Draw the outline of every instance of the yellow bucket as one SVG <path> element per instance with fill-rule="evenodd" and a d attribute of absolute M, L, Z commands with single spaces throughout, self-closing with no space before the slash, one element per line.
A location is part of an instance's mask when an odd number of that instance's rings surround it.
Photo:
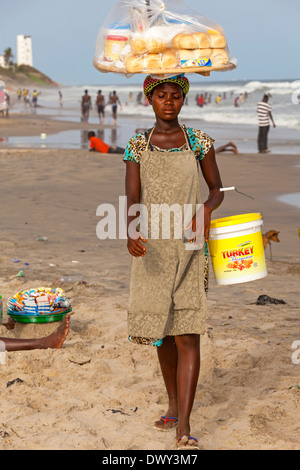
<path fill-rule="evenodd" d="M 263 224 L 263 220 L 260 213 L 251 213 L 238 215 L 212 220 L 211 225 L 209 244 L 209 249 L 216 282 L 218 285 L 227 285 L 247 282 L 263 278 L 267 275 L 267 270 L 264 251 L 261 228 Z"/>

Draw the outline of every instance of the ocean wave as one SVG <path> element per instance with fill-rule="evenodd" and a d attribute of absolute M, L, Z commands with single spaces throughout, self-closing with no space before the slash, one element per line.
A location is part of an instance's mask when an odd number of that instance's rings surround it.
<path fill-rule="evenodd" d="M 205 84 L 193 83 L 188 98 L 188 106 L 183 107 L 181 113 L 182 118 L 186 120 L 200 120 L 211 123 L 227 123 L 235 125 L 249 125 L 257 126 L 257 120 L 256 105 L 264 93 L 271 93 L 272 97 L 271 102 L 274 118 L 277 126 L 300 130 L 300 107 L 292 104 L 292 96 L 295 91 L 295 87 L 299 81 L 253 81 L 221 82 L 205 82 Z M 142 90 L 140 85 L 126 83 L 122 85 L 87 85 L 66 87 L 62 89 L 64 104 L 64 113 L 80 113 L 80 103 L 84 90 L 87 89 L 92 98 L 94 107 L 97 91 L 101 89 L 107 101 L 110 92 L 116 89 L 122 104 L 122 111 L 119 106 L 118 113 L 124 116 L 153 120 L 153 112 L 152 107 L 138 105 L 136 101 L 137 94 Z M 40 104 L 44 105 L 53 106 L 53 103 L 58 103 L 58 95 L 57 90 L 49 90 L 42 93 L 39 99 Z M 195 103 L 196 94 L 205 93 L 212 94 L 212 103 L 200 109 Z M 247 91 L 252 96 L 237 108 L 235 108 L 233 102 L 234 96 Z M 223 93 L 227 94 L 227 99 L 222 101 L 218 106 L 215 102 L 215 97 L 220 93 L 223 97 Z M 108 104 L 107 109 L 109 114 L 111 108 Z M 129 98 L 132 92 L 132 99 Z"/>
<path fill-rule="evenodd" d="M 223 123 L 232 124 L 258 126 L 258 121 L 256 107 L 246 108 L 231 109 L 227 106 L 222 108 L 212 107 L 214 108 L 199 108 L 193 105 L 189 106 L 183 107 L 180 115 L 182 119 L 189 120 L 199 120 L 211 123 Z M 300 129 L 300 120 L 298 115 L 284 114 L 281 109 L 274 117 L 277 127 L 286 127 L 294 129 Z M 151 107 L 128 105 L 118 112 L 122 115 L 133 116 L 137 116 L 148 118 L 153 118 L 153 111 Z"/>
<path fill-rule="evenodd" d="M 211 82 L 207 81 L 199 83 L 196 82 L 192 82 L 192 89 L 194 93 L 200 93 L 206 91 L 210 93 L 231 93 L 238 94 L 246 92 L 252 94 L 262 92 L 281 95 L 293 93 L 297 81 L 300 89 L 299 80 L 273 81 L 265 81 L 253 80 L 251 81 L 240 81 L 218 82 Z M 76 86 L 71 86 L 64 89 L 68 91 L 69 96 L 78 97 L 78 91 L 83 92 L 84 89 L 88 89 L 91 94 L 95 94 L 100 88 L 106 94 L 116 89 L 118 93 L 127 93 L 127 97 L 129 93 L 137 93 L 142 90 L 143 76 L 140 84 L 132 84 L 124 82 L 122 85 L 118 84 L 109 85 L 105 84 L 101 85 L 84 85 L 80 87 Z"/>
<path fill-rule="evenodd" d="M 211 93 L 225 93 L 244 94 L 246 91 L 248 94 L 263 93 L 269 93 L 272 95 L 283 95 L 292 94 L 295 89 L 295 85 L 297 81 L 266 82 L 261 81 L 251 81 L 242 83 L 241 82 L 233 83 L 235 82 L 223 83 L 207 83 L 200 86 L 197 84 L 193 84 L 193 91 L 199 91 L 203 90 L 207 91 Z"/>

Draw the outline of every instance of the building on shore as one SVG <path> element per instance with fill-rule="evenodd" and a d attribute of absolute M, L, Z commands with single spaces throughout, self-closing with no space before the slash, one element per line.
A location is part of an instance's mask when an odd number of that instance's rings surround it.
<path fill-rule="evenodd" d="M 18 35 L 17 38 L 17 65 L 27 65 L 33 67 L 32 43 L 32 39 L 31 36 L 25 35 Z"/>
<path fill-rule="evenodd" d="M 5 61 L 5 59 L 4 55 L 0 55 L 0 67 L 5 68 L 7 68 L 8 67 Z"/>

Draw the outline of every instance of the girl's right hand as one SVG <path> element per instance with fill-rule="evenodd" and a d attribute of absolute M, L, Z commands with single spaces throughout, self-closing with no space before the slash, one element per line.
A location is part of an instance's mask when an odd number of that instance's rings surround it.
<path fill-rule="evenodd" d="M 135 232 L 130 238 L 128 235 L 128 240 L 127 244 L 128 250 L 131 255 L 135 257 L 142 257 L 146 254 L 146 250 L 145 246 L 140 242 L 142 242 L 146 243 L 147 241 L 144 236 L 141 232 Z"/>

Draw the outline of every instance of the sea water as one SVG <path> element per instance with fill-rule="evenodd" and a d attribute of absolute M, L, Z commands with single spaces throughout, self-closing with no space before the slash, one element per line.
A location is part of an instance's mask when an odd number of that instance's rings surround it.
<path fill-rule="evenodd" d="M 278 200 L 281 202 L 291 205 L 300 209 L 300 193 L 289 193 L 291 194 L 286 194 L 278 197 Z"/>
<path fill-rule="evenodd" d="M 256 103 L 262 99 L 264 94 L 270 94 L 270 103 L 273 109 L 273 114 L 276 124 L 281 127 L 300 130 L 300 105 L 294 104 L 295 86 L 296 81 L 292 80 L 284 81 L 241 81 L 192 83 L 190 92 L 188 96 L 188 105 L 182 109 L 181 116 L 182 120 L 199 120 L 206 123 L 249 125 L 257 126 Z M 152 119 L 153 115 L 151 107 L 142 106 L 137 104 L 136 99 L 137 95 L 142 89 L 143 75 L 139 85 L 124 84 L 120 85 L 98 85 L 77 87 L 66 87 L 62 89 L 64 106 L 69 113 L 71 109 L 77 110 L 77 117 L 80 113 L 80 101 L 85 89 L 89 91 L 94 103 L 98 90 L 101 89 L 106 98 L 115 89 L 123 106 L 122 112 L 119 107 L 118 113 L 129 118 L 146 117 Z M 46 93 L 42 93 L 39 98 L 39 104 L 50 107 L 56 102 L 58 106 L 58 91 L 53 89 Z M 203 94 L 212 95 L 211 104 L 199 108 L 196 104 L 196 95 Z M 251 96 L 242 103 L 239 103 L 239 107 L 234 107 L 234 98 L 246 93 Z M 219 104 L 214 101 L 219 94 L 223 97 L 225 92 L 226 98 Z M 132 92 L 132 99 L 129 97 Z"/>
<path fill-rule="evenodd" d="M 273 117 L 276 124 L 276 130 L 271 126 L 269 136 L 269 146 L 274 154 L 300 154 L 300 105 L 295 103 L 295 87 L 297 82 L 293 80 L 273 81 L 244 81 L 210 82 L 203 79 L 198 83 L 193 76 L 189 95 L 180 115 L 180 120 L 188 126 L 199 128 L 211 136 L 216 140 L 215 147 L 223 145 L 233 140 L 241 152 L 257 153 L 257 137 L 258 123 L 256 109 L 257 102 L 261 100 L 265 93 L 269 94 Z M 38 108 L 25 107 L 23 102 L 18 102 L 11 108 L 11 113 L 18 112 L 30 114 L 46 115 L 52 119 L 80 122 L 81 116 L 80 107 L 82 94 L 86 88 L 92 98 L 93 108 L 90 114 L 89 122 L 91 130 L 101 131 L 99 136 L 107 143 L 124 147 L 137 128 L 148 128 L 153 126 L 154 120 L 152 108 L 144 105 L 144 98 L 141 105 L 137 103 L 137 94 L 142 91 L 143 74 L 139 84 L 127 83 L 124 77 L 124 84 L 115 85 L 100 84 L 108 76 L 100 77 L 99 85 L 91 85 L 60 87 L 63 97 L 63 108 L 59 106 L 58 88 L 42 89 L 38 99 Z M 9 137 L 0 143 L 0 147 L 30 146 L 37 147 L 87 148 L 87 142 L 86 137 L 82 130 L 61 132 L 56 138 L 48 136 L 41 142 L 39 137 Z M 109 94 L 115 89 L 123 106 L 118 106 L 118 115 L 117 126 L 113 129 L 100 129 L 99 120 L 95 105 L 96 95 L 100 88 L 108 103 Z M 196 96 L 201 94 L 211 95 L 211 102 L 201 108 L 196 104 Z M 113 125 L 112 110 L 109 104 L 105 109 L 105 124 Z M 239 101 L 239 107 L 234 107 L 234 98 L 247 95 L 244 101 Z M 215 100 L 219 94 L 222 99 L 218 105 Z"/>

